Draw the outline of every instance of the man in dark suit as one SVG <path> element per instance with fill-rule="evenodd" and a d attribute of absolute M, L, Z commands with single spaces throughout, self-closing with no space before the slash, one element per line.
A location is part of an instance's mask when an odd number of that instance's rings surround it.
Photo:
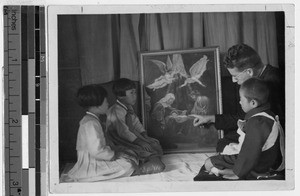
<path fill-rule="evenodd" d="M 269 86 L 270 90 L 270 99 L 271 109 L 275 114 L 279 116 L 280 121 L 284 129 L 285 121 L 285 99 L 284 82 L 282 77 L 280 76 L 279 69 L 272 66 L 263 64 L 260 57 L 254 49 L 249 46 L 245 44 L 238 44 L 229 48 L 223 62 L 232 77 L 232 82 L 236 83 L 240 85 L 249 78 L 253 77 L 257 77 L 267 82 Z M 226 114 L 204 115 L 199 115 L 195 116 L 194 122 L 194 126 L 197 126 L 209 123 L 214 123 L 215 127 L 220 130 L 224 130 L 224 137 L 218 141 L 217 148 L 217 152 L 222 152 L 225 146 L 233 142 L 237 142 L 239 136 L 236 131 L 237 127 L 237 123 L 238 119 L 244 119 L 245 114 L 242 110 L 239 102 L 235 100 L 239 100 L 239 96 L 237 92 L 237 98 L 234 100 L 237 108 L 238 108 L 238 112 L 234 114 Z"/>

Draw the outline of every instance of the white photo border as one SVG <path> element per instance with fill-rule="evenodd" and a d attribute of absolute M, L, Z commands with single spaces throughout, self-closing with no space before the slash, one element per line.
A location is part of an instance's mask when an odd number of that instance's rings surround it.
<path fill-rule="evenodd" d="M 46 23 L 47 37 L 48 62 L 47 66 L 48 80 L 47 98 L 48 118 L 46 130 L 48 134 L 48 148 L 47 152 L 49 192 L 53 194 L 62 193 L 107 193 L 112 192 L 116 193 L 125 192 L 182 192 L 207 191 L 264 190 L 289 190 L 295 188 L 295 137 L 295 91 L 295 39 L 295 10 L 293 4 L 279 4 L 233 5 L 228 4 L 220 5 L 94 5 L 48 6 L 46 11 L 47 17 Z M 59 183 L 59 163 L 58 110 L 58 39 L 57 35 L 58 21 L 58 15 L 79 14 L 119 14 L 150 13 L 157 12 L 162 13 L 185 12 L 207 12 L 239 12 L 246 11 L 248 12 L 285 11 L 285 54 L 286 60 L 285 64 L 286 92 L 286 100 L 289 102 L 286 105 L 286 114 L 289 114 L 286 120 L 286 130 L 288 130 L 286 137 L 286 180 L 282 181 L 229 181 L 200 182 L 112 182 L 82 183 Z"/>

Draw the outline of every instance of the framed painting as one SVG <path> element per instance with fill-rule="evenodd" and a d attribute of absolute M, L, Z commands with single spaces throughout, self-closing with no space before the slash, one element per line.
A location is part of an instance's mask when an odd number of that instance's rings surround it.
<path fill-rule="evenodd" d="M 219 138 L 222 137 L 222 131 L 215 128 L 214 125 L 210 124 L 199 127 L 193 126 L 194 115 L 206 115 L 221 114 L 222 110 L 219 53 L 219 47 L 209 47 L 204 48 L 170 51 L 166 51 L 144 52 L 140 53 L 140 67 L 142 96 L 142 115 L 143 123 L 147 130 L 149 135 L 159 140 L 163 148 L 165 153 L 182 152 L 208 152 L 215 151 L 215 147 Z"/>

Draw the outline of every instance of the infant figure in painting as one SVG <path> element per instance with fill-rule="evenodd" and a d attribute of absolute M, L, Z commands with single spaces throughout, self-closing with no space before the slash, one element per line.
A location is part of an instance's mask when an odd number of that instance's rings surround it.
<path fill-rule="evenodd" d="M 177 122 L 181 122 L 185 120 L 187 120 L 183 118 L 186 117 L 187 119 L 186 113 L 188 111 L 184 110 L 182 111 L 172 107 L 172 105 L 175 100 L 175 95 L 172 93 L 168 93 L 156 103 L 154 104 L 153 109 L 151 115 L 152 118 L 157 120 L 160 124 L 162 129 L 164 130 L 166 127 L 166 125 L 170 119 L 174 119 Z"/>
<path fill-rule="evenodd" d="M 160 157 L 163 154 L 161 146 L 158 140 L 148 136 L 147 132 L 144 128 L 137 116 L 133 110 L 133 106 L 136 102 L 137 97 L 135 83 L 127 78 L 122 78 L 114 82 L 113 91 L 117 98 L 116 102 L 109 110 L 107 114 L 107 131 L 108 135 L 115 145 L 120 145 L 134 151 L 138 156 L 140 163 L 140 174 L 158 173 L 164 171 L 165 165 L 161 162 Z"/>
<path fill-rule="evenodd" d="M 173 103 L 175 99 L 175 97 L 173 93 L 168 93 L 156 103 L 154 105 L 151 114 L 152 119 L 155 119 L 160 124 L 160 128 L 163 130 L 165 130 L 166 126 L 166 117 L 170 111 L 168 112 L 169 109 Z"/>
<path fill-rule="evenodd" d="M 76 146 L 77 154 L 77 162 L 74 166 L 68 173 L 68 177 L 74 181 L 84 182 L 95 181 L 100 181 L 123 177 L 131 176 L 137 166 L 137 159 L 133 151 L 127 150 L 123 150 L 114 146 L 110 146 L 110 141 L 105 136 L 103 128 L 100 123 L 99 116 L 104 114 L 108 111 L 107 93 L 105 89 L 99 85 L 88 85 L 80 88 L 77 94 L 79 105 L 86 109 L 86 115 L 81 119 L 77 137 L 77 142 Z"/>
<path fill-rule="evenodd" d="M 216 180 L 228 179 L 232 180 L 245 179 L 258 179 L 262 176 L 266 176 L 270 172 L 275 170 L 281 172 L 284 168 L 284 135 L 283 130 L 274 114 L 270 109 L 270 105 L 268 102 L 269 90 L 267 84 L 261 80 L 253 77 L 245 81 L 241 86 L 239 91 L 240 97 L 240 103 L 243 110 L 246 113 L 245 120 L 238 122 L 239 129 L 237 131 L 240 136 L 239 143 L 235 145 L 228 145 L 225 151 L 221 154 L 210 157 L 205 162 L 199 173 L 194 179 L 195 181 Z"/>
<path fill-rule="evenodd" d="M 173 107 L 172 106 L 175 100 L 175 95 L 172 93 L 167 93 L 167 94 L 154 104 L 153 108 L 151 111 L 151 125 L 150 125 L 152 132 L 151 134 L 161 142 L 163 149 L 173 149 L 178 148 L 176 144 L 170 141 L 170 136 L 172 136 L 176 135 L 176 133 L 173 129 L 173 127 L 187 120 L 187 116 L 186 115 L 187 111 L 185 110 L 179 110 Z"/>

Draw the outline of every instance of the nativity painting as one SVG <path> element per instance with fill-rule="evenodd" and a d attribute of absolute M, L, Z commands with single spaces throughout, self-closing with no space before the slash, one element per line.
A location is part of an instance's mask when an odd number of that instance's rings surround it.
<path fill-rule="evenodd" d="M 143 118 L 143 122 L 148 131 L 148 134 L 158 139 L 166 153 L 179 152 L 195 152 L 214 151 L 217 142 L 222 134 L 222 130 L 216 130 L 214 126 L 209 124 L 201 127 L 193 127 L 194 115 L 210 115 L 222 113 L 221 91 L 220 78 L 219 51 L 217 46 L 209 48 L 204 48 L 174 51 L 168 51 L 146 52 L 140 54 L 141 86 L 142 90 Z"/>

